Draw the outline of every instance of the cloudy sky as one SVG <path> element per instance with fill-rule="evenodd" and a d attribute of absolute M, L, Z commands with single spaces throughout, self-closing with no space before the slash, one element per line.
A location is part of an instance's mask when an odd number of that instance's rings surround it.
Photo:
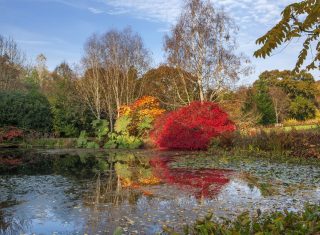
<path fill-rule="evenodd" d="M 122 29 L 129 25 L 142 36 L 146 46 L 152 53 L 154 66 L 164 61 L 163 49 L 163 37 L 170 29 L 179 15 L 184 1 L 180 0 L 0 0 L 0 34 L 13 37 L 18 42 L 29 58 L 34 60 L 37 55 L 41 53 L 46 54 L 48 67 L 52 69 L 63 60 L 73 64 L 79 62 L 83 52 L 83 46 L 87 38 L 93 33 L 102 33 L 114 28 Z M 240 28 L 238 36 L 239 51 L 250 57 L 256 72 L 247 78 L 242 78 L 242 83 L 251 83 L 263 70 L 278 69 L 293 69 L 299 50 L 299 41 L 291 43 L 275 51 L 273 56 L 265 60 L 251 58 L 256 47 L 255 40 L 264 33 L 279 20 L 281 12 L 285 6 L 295 1 L 293 0 L 211 0 L 217 8 L 224 8 L 236 21 Z"/>

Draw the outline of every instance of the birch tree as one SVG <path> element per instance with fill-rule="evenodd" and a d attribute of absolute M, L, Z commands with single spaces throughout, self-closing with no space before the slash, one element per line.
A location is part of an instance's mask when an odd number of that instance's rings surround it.
<path fill-rule="evenodd" d="M 103 116 L 109 116 L 111 126 L 114 119 L 119 115 L 119 111 L 121 106 L 132 102 L 142 94 L 142 86 L 139 80 L 142 75 L 148 69 L 150 57 L 148 52 L 144 46 L 141 37 L 137 34 L 133 33 L 131 29 L 128 28 L 122 31 L 114 30 L 109 31 L 102 35 L 94 35 L 89 38 L 85 46 L 85 54 L 83 58 L 82 63 L 85 73 L 82 80 L 78 82 L 78 87 L 79 93 L 84 99 L 97 119 L 99 119 Z"/>
<path fill-rule="evenodd" d="M 196 85 L 198 89 L 199 97 L 201 101 L 216 99 L 219 94 L 233 83 L 238 80 L 240 74 L 247 74 L 250 70 L 247 65 L 248 61 L 243 55 L 237 55 L 235 51 L 237 47 L 235 36 L 237 32 L 237 27 L 234 22 L 225 12 L 216 10 L 209 0 L 205 1 L 199 0 L 188 0 L 176 24 L 172 29 L 170 34 L 165 37 L 164 47 L 167 54 L 167 60 L 170 65 L 188 72 L 197 78 Z"/>
<path fill-rule="evenodd" d="M 102 68 L 102 64 L 100 59 L 102 51 L 99 43 L 99 39 L 97 35 L 93 35 L 93 36 L 89 38 L 85 46 L 85 57 L 81 60 L 85 71 L 83 78 L 77 82 L 77 86 L 78 92 L 92 112 L 96 119 L 100 119 L 103 111 L 103 102 L 107 102 L 102 98 L 104 98 L 102 86 L 103 73 Z"/>
<path fill-rule="evenodd" d="M 7 90 L 16 89 L 22 86 L 21 81 L 21 75 L 23 74 L 24 70 L 25 56 L 23 52 L 19 48 L 17 44 L 13 39 L 4 37 L 0 35 L 0 90 Z"/>
<path fill-rule="evenodd" d="M 103 67 L 106 71 L 105 78 L 111 89 L 111 93 L 113 97 L 117 111 L 124 104 L 128 104 L 132 102 L 137 98 L 138 98 L 142 91 L 142 86 L 137 81 L 147 69 L 149 64 L 149 60 L 150 60 L 148 51 L 145 49 L 141 38 L 138 34 L 134 34 L 130 28 L 127 28 L 122 31 L 113 30 L 108 32 L 101 37 L 101 46 L 103 49 L 102 57 Z M 118 111 L 117 115 L 119 115 Z"/>

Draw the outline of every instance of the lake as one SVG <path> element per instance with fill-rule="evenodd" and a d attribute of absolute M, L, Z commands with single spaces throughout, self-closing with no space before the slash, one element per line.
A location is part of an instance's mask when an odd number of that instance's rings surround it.
<path fill-rule="evenodd" d="M 184 224 L 191 223 L 210 212 L 214 212 L 214 218 L 218 220 L 222 218 L 232 219 L 244 211 L 256 213 L 258 209 L 267 212 L 273 210 L 282 210 L 286 209 L 296 211 L 302 209 L 305 203 L 320 203 L 320 166 L 316 164 L 300 163 L 292 163 L 267 159 L 246 158 L 211 155 L 207 153 L 197 152 L 155 151 L 150 150 L 138 151 L 101 151 L 85 150 L 1 149 L 0 154 L 0 234 L 111 234 L 119 225 L 128 234 L 154 234 L 161 231 L 163 226 L 170 226 L 181 230 Z"/>

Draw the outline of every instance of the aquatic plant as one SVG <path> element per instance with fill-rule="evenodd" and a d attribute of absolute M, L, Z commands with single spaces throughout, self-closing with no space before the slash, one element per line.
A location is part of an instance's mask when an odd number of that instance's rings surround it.
<path fill-rule="evenodd" d="M 208 214 L 205 218 L 197 220 L 195 224 L 184 226 L 184 234 L 209 234 L 225 235 L 230 234 L 260 234 L 264 235 L 271 234 L 311 234 L 319 234 L 320 228 L 320 205 L 307 205 L 303 212 L 290 212 L 286 210 L 282 212 L 279 211 L 268 214 L 262 214 L 260 210 L 257 210 L 257 214 L 254 216 L 246 212 L 237 217 L 236 221 L 225 220 L 221 223 L 212 220 L 214 214 Z M 167 234 L 171 235 L 176 234 L 182 234 L 176 232 L 173 228 L 165 227 L 163 229 L 163 234 Z"/>

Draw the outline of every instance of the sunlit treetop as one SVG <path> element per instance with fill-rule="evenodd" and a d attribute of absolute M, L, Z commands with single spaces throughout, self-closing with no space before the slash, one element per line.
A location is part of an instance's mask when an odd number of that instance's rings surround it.
<path fill-rule="evenodd" d="M 297 37 L 304 37 L 303 47 L 300 52 L 293 72 L 299 72 L 307 57 L 308 53 L 310 53 L 313 59 L 305 65 L 307 70 L 320 69 L 320 43 L 319 39 L 320 33 L 320 0 L 305 0 L 287 6 L 282 13 L 282 19 L 269 31 L 263 36 L 257 39 L 256 43 L 263 46 L 254 53 L 254 57 L 262 57 L 264 58 L 271 55 L 272 51 L 282 44 L 288 42 Z"/>

